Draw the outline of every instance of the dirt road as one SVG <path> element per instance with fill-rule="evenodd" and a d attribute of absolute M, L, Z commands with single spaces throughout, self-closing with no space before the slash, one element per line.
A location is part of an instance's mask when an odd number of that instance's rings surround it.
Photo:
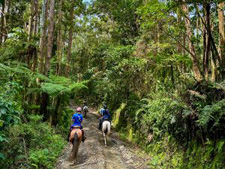
<path fill-rule="evenodd" d="M 110 136 L 108 142 L 108 147 L 105 149 L 104 144 L 103 138 L 101 132 L 97 128 L 98 124 L 98 120 L 95 112 L 89 113 L 87 118 L 85 118 L 83 124 L 86 134 L 87 138 L 85 142 L 81 144 L 79 149 L 77 161 L 76 165 L 72 166 L 68 159 L 69 154 L 70 150 L 69 145 L 67 145 L 58 161 L 56 165 L 56 169 L 145 169 L 149 168 L 146 163 L 149 159 L 144 155 L 140 155 L 139 150 L 132 148 L 118 138 L 116 133 L 114 131 Z"/>

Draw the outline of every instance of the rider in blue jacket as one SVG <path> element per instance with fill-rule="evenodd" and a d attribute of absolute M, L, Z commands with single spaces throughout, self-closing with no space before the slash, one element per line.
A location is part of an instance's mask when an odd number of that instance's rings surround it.
<path fill-rule="evenodd" d="M 69 140 L 70 132 L 72 131 L 73 127 L 78 126 L 79 126 L 82 132 L 82 141 L 84 142 L 86 138 L 84 135 L 84 132 L 83 127 L 81 123 L 83 122 L 83 115 L 81 113 L 82 110 L 79 106 L 76 110 L 76 113 L 73 114 L 72 119 L 73 124 L 71 125 L 70 130 L 68 137 L 68 141 Z"/>
<path fill-rule="evenodd" d="M 101 130 L 103 121 L 107 120 L 110 121 L 110 115 L 109 110 L 108 110 L 106 105 L 104 104 L 103 108 L 100 109 L 101 118 L 99 120 L 99 130 Z"/>

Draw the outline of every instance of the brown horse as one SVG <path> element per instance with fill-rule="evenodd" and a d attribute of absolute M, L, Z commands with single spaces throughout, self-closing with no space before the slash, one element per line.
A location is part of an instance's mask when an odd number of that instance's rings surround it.
<path fill-rule="evenodd" d="M 69 139 L 70 145 L 70 147 L 72 148 L 69 158 L 69 160 L 71 163 L 73 160 L 75 165 L 77 159 L 77 155 L 80 143 L 82 139 L 82 132 L 79 126 L 74 126 L 76 127 L 73 127 L 72 131 L 71 131 Z"/>

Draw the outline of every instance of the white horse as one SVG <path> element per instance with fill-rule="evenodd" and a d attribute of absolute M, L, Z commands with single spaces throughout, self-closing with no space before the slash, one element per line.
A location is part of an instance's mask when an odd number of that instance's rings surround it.
<path fill-rule="evenodd" d="M 105 146 L 106 148 L 107 146 L 107 137 L 110 133 L 110 131 L 111 125 L 109 121 L 104 121 L 102 124 L 102 133 L 104 138 Z"/>

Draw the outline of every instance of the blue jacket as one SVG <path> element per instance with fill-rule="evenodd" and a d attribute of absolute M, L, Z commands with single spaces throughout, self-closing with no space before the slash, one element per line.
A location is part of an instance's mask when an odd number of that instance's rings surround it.
<path fill-rule="evenodd" d="M 110 120 L 110 114 L 108 109 L 102 109 L 102 113 L 104 121 L 106 119 Z"/>
<path fill-rule="evenodd" d="M 73 123 L 71 127 L 76 126 L 80 126 L 82 128 L 81 122 L 83 121 L 83 115 L 81 114 L 75 113 L 72 117 L 72 119 Z"/>

